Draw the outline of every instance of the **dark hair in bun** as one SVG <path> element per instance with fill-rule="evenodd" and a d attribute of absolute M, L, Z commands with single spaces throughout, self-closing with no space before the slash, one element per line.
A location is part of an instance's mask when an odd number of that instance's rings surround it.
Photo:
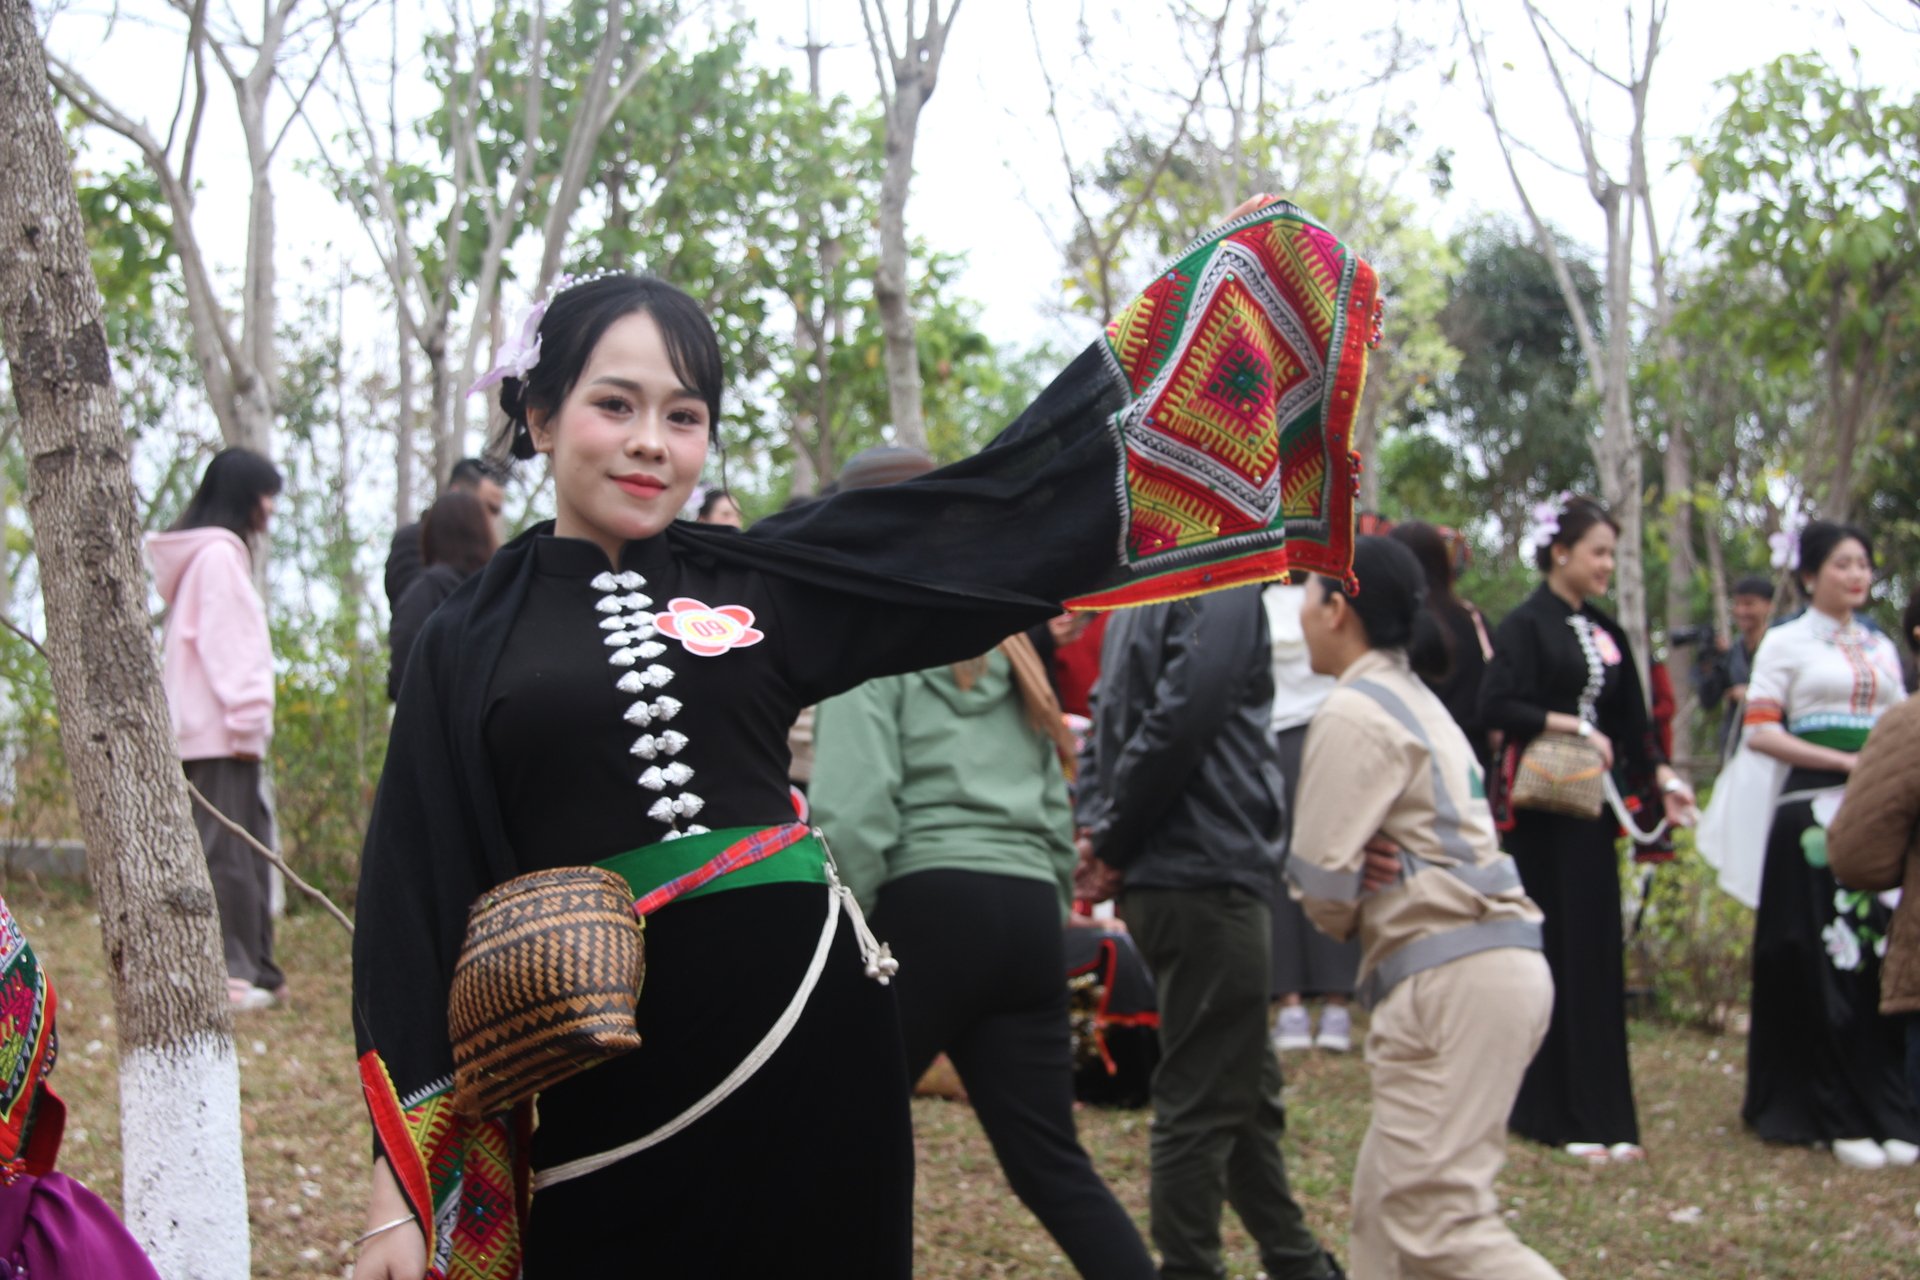
<path fill-rule="evenodd" d="M 1864 549 L 1870 568 L 1876 564 L 1873 542 L 1862 529 L 1855 525 L 1816 520 L 1806 525 L 1799 537 L 1799 562 L 1794 576 L 1803 595 L 1812 598 L 1808 583 L 1847 539 L 1857 541 Z"/>
<path fill-rule="evenodd" d="M 1573 495 L 1566 500 L 1560 512 L 1559 527 L 1548 545 L 1537 548 L 1535 554 L 1536 567 L 1543 573 L 1548 571 L 1554 560 L 1554 548 L 1571 549 L 1596 526 L 1603 524 L 1619 534 L 1620 526 L 1601 503 L 1583 496 Z"/>
<path fill-rule="evenodd" d="M 1349 594 L 1341 582 L 1323 576 L 1320 580 L 1328 595 L 1344 595 L 1362 625 L 1370 647 L 1376 650 L 1405 650 L 1414 672 L 1429 680 L 1444 678 L 1449 665 L 1445 638 L 1432 611 L 1426 608 L 1427 584 L 1424 570 L 1412 550 L 1390 537 L 1367 535 L 1356 540 L 1352 571 L 1359 585 L 1358 594 Z"/>
<path fill-rule="evenodd" d="M 503 440 L 496 440 L 492 448 L 524 460 L 535 455 L 528 424 L 529 410 L 556 411 L 574 389 L 589 357 L 609 328 L 621 318 L 640 311 L 651 315 L 660 328 L 674 372 L 705 401 L 716 441 L 725 367 L 713 326 L 699 305 L 683 291 L 657 277 L 614 274 L 590 279 L 563 289 L 553 296 L 539 325 L 540 359 L 525 379 L 509 375 L 500 383 L 499 402 L 506 419 Z"/>

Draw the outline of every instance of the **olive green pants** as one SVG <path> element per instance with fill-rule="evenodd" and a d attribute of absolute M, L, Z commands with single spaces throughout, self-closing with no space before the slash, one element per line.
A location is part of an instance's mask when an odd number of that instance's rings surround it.
<path fill-rule="evenodd" d="M 1263 1266 L 1271 1280 L 1323 1280 L 1332 1275 L 1325 1253 L 1291 1195 L 1279 1143 L 1285 1127 L 1279 1064 L 1266 1035 L 1271 941 L 1270 909 L 1264 899 L 1233 889 L 1128 889 L 1119 910 L 1154 976 L 1162 1057 L 1152 1079 L 1150 1216 L 1152 1241 L 1161 1254 L 1162 1280 L 1222 1277 L 1220 1222 L 1223 1202 L 1230 1203 L 1258 1245 Z"/>

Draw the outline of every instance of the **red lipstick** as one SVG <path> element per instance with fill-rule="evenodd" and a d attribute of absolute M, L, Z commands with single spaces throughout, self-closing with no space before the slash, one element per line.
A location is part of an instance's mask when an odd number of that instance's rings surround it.
<path fill-rule="evenodd" d="M 630 495 L 642 498 L 651 498 L 665 491 L 666 486 L 664 482 L 654 477 L 643 475 L 614 476 L 613 482 Z"/>

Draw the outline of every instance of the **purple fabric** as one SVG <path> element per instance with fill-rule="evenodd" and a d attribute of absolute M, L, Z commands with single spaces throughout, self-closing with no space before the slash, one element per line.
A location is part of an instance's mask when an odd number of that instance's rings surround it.
<path fill-rule="evenodd" d="M 0 1189 L 0 1280 L 159 1280 L 159 1275 L 112 1209 L 85 1186 L 59 1172 L 37 1177 L 25 1174 Z"/>

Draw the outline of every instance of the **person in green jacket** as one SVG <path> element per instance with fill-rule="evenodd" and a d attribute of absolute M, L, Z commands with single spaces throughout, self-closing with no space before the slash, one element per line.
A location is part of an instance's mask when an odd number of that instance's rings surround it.
<path fill-rule="evenodd" d="M 1157 1272 L 1136 1227 L 1094 1168 L 1075 1131 L 1062 929 L 1076 855 L 1062 756 L 1069 743 L 1037 652 L 1018 635 L 979 660 L 869 682 L 820 706 L 815 721 L 815 761 L 810 800 L 838 867 L 901 963 L 896 983 L 910 1078 L 917 1081 L 941 1052 L 948 1053 L 1013 1189 L 1085 1277 L 1151 1280 Z"/>

